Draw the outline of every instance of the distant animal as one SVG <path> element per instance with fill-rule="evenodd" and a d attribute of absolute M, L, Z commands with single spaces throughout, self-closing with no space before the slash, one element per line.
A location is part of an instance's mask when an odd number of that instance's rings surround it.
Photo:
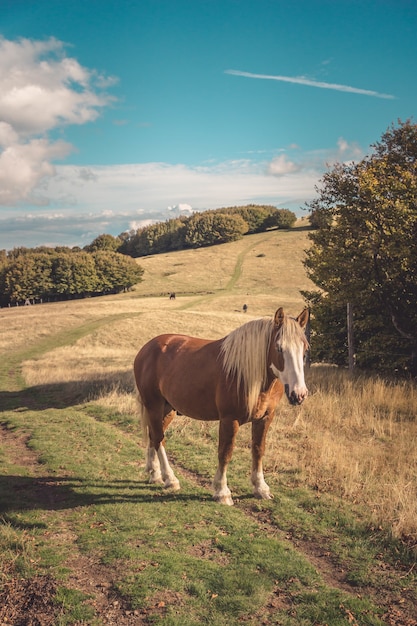
<path fill-rule="evenodd" d="M 271 499 L 270 489 L 264 479 L 262 463 L 267 433 L 274 416 L 275 409 L 284 392 L 292 405 L 301 404 L 308 394 L 304 378 L 303 358 L 308 346 L 304 331 L 309 315 L 307 308 L 295 319 L 286 315 L 281 306 L 272 318 L 262 318 L 248 322 L 221 339 L 211 340 L 176 334 L 163 334 L 152 339 L 141 348 L 134 361 L 134 371 L 142 422 L 142 430 L 147 446 L 146 470 L 152 483 L 164 483 L 165 487 L 177 490 L 181 487 L 169 463 L 165 449 L 164 433 L 177 413 L 199 420 L 219 421 L 218 466 L 213 482 L 214 500 L 232 506 L 233 502 L 227 482 L 227 468 L 232 456 L 236 436 L 241 425 L 250 422 L 252 427 L 252 465 L 251 480 L 256 498 Z"/>
<path fill-rule="evenodd" d="M 169 296 L 170 301 L 171 300 L 176 298 L 176 296 L 175 292 L 171 292 Z"/>
<path fill-rule="evenodd" d="M 246 313 L 248 309 L 248 307 L 245 303 L 242 308 L 244 313 Z"/>

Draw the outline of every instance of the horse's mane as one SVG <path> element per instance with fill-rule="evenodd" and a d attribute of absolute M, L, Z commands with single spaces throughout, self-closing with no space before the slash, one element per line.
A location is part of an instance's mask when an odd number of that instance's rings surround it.
<path fill-rule="evenodd" d="M 267 359 L 274 323 L 273 319 L 265 317 L 251 321 L 237 328 L 224 338 L 221 347 L 221 353 L 223 360 L 223 368 L 227 377 L 236 377 L 236 382 L 238 389 L 243 385 L 244 392 L 247 397 L 249 415 L 251 415 L 255 407 L 261 391 L 267 383 Z M 279 338 L 281 349 L 288 349 L 301 341 L 306 342 L 304 331 L 294 319 L 286 316 L 279 332 Z"/>
<path fill-rule="evenodd" d="M 226 336 L 221 347 L 221 352 L 223 359 L 223 367 L 227 377 L 235 377 L 238 389 L 241 384 L 248 399 L 249 416 L 251 415 L 263 386 L 266 382 L 267 376 L 267 368 L 266 357 L 269 347 L 274 321 L 270 318 L 261 318 L 249 322 L 236 329 Z"/>

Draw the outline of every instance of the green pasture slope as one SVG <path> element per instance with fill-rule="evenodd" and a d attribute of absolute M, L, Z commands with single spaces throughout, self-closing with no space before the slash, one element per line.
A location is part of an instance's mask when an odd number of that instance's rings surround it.
<path fill-rule="evenodd" d="M 93 320 L 83 320 L 80 307 L 80 324 L 3 353 L 0 365 L 0 566 L 0 624 L 54 624 L 195 626 L 205 624 L 216 626 L 275 624 L 283 626 L 417 624 L 410 608 L 410 590 L 415 582 L 413 565 L 398 547 L 364 525 L 360 515 L 341 501 L 292 484 L 290 476 L 267 474 L 275 498 L 271 501 L 256 501 L 249 489 L 249 450 L 240 450 L 234 457 L 228 478 L 235 498 L 235 507 L 220 506 L 211 499 L 210 481 L 215 469 L 216 429 L 193 422 L 185 429 L 171 430 L 167 446 L 183 488 L 177 493 L 166 492 L 162 487 L 147 484 L 143 470 L 143 455 L 136 418 L 102 407 L 82 397 L 70 398 L 61 385 L 28 387 L 22 377 L 21 364 L 27 359 L 39 358 L 59 346 L 73 345 L 82 337 L 108 329 L 129 316 L 141 321 L 137 292 L 112 298 L 116 302 L 135 302 L 135 310 L 106 315 L 97 299 L 97 314 Z M 241 303 L 248 286 L 239 285 L 254 240 L 247 239 L 238 250 L 217 299 L 214 287 L 207 295 L 193 295 L 192 275 L 187 284 L 188 300 L 170 303 L 171 311 L 201 307 L 204 296 L 209 307 L 226 297 Z M 263 299 L 261 281 L 265 281 L 264 298 L 269 297 L 268 277 L 258 273 L 259 302 Z M 6 332 L 13 311 L 0 311 L 1 332 Z M 166 310 L 160 312 L 162 298 L 154 297 L 154 315 L 166 315 Z"/>

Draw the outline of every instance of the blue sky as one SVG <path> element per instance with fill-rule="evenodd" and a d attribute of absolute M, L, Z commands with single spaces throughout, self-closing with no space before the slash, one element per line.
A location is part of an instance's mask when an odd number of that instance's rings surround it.
<path fill-rule="evenodd" d="M 391 124 L 417 116 L 417 2 L 408 0 L 0 0 L 2 19 L 0 25 L 0 247 L 54 245 L 85 246 L 101 233 L 115 234 L 189 211 L 252 203 L 268 203 L 304 214 L 305 203 L 313 198 L 322 174 L 337 161 L 361 160 Z"/>

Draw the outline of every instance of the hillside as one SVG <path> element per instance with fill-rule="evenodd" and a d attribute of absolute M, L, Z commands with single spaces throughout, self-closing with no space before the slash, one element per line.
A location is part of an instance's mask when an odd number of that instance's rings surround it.
<path fill-rule="evenodd" d="M 298 227 L 288 230 L 276 230 L 248 236 L 236 242 L 205 248 L 188 250 L 139 258 L 138 263 L 145 269 L 143 282 L 136 286 L 135 293 L 142 296 L 152 296 L 167 295 L 171 292 L 175 292 L 177 296 L 199 295 L 204 297 L 193 304 L 193 308 L 206 308 L 208 302 L 216 301 L 216 308 L 223 310 L 241 310 L 244 303 L 248 305 L 248 311 L 255 316 L 270 315 L 278 305 L 290 308 L 295 314 L 304 304 L 299 290 L 315 288 L 313 284 L 307 277 L 302 263 L 305 249 L 309 246 L 308 231 L 304 226 L 304 222 L 300 221 Z"/>

